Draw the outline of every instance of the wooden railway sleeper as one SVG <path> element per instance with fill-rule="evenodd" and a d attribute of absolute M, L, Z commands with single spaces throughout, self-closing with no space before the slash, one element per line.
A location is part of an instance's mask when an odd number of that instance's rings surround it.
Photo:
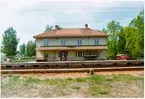
<path fill-rule="evenodd" d="M 24 65 L 20 65 L 20 67 L 24 68 L 26 66 Z"/>
<path fill-rule="evenodd" d="M 12 66 L 11 65 L 7 65 L 6 68 L 12 68 Z"/>
<path fill-rule="evenodd" d="M 39 65 L 33 65 L 33 67 L 39 67 Z"/>
<path fill-rule="evenodd" d="M 49 65 L 45 65 L 45 67 L 49 67 Z"/>
<path fill-rule="evenodd" d="M 129 66 L 134 64 L 129 62 L 126 64 L 129 65 Z"/>
<path fill-rule="evenodd" d="M 80 67 L 84 68 L 85 66 L 85 64 L 81 64 L 83 65 Z"/>
<path fill-rule="evenodd" d="M 114 66 L 119 64 L 117 63 L 113 63 Z"/>
<path fill-rule="evenodd" d="M 68 63 L 66 66 L 68 69 L 70 67 Z"/>

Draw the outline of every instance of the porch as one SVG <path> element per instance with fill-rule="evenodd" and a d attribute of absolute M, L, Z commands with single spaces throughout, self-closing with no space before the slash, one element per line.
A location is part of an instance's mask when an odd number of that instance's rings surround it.
<path fill-rule="evenodd" d="M 46 51 L 42 50 L 44 51 L 37 51 L 37 54 L 36 59 L 37 57 L 36 61 L 37 60 L 53 61 L 75 61 L 90 60 L 103 60 L 107 59 L 106 52 L 106 50 L 81 50 L 83 51 L 79 50 L 71 50 L 67 51 L 63 50 L 64 51 L 60 50 L 62 51 L 54 51 L 56 50 L 52 51 L 48 51 L 44 50 Z"/>

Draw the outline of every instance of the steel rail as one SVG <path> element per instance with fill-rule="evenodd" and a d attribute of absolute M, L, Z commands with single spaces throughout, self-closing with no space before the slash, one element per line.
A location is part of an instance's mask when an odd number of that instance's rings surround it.
<path fill-rule="evenodd" d="M 105 72 L 110 71 L 129 71 L 140 70 L 144 70 L 144 67 L 142 66 L 135 66 L 131 67 L 112 67 L 108 68 L 110 67 L 106 68 L 107 67 L 101 68 L 77 68 L 73 69 L 75 68 L 61 69 L 24 69 L 10 70 L 1 70 L 1 73 L 4 74 L 19 74 L 34 73 L 60 73 L 71 72 L 69 73 L 74 72 L 88 72 L 93 71 L 94 72 L 98 72 L 107 71 Z"/>

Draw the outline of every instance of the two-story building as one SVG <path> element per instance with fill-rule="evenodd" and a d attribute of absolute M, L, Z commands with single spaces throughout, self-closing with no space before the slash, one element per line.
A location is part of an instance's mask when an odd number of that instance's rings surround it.
<path fill-rule="evenodd" d="M 47 32 L 39 34 L 33 37 L 36 39 L 36 60 L 39 61 L 44 61 L 42 60 L 49 61 L 68 61 L 87 60 L 103 60 L 107 59 L 107 57 L 106 52 L 108 48 L 106 42 L 106 40 L 108 36 L 108 34 L 95 30 L 88 28 L 88 26 L 86 23 L 84 28 L 70 28 L 58 29 L 58 25 L 56 25 L 54 30 Z"/>

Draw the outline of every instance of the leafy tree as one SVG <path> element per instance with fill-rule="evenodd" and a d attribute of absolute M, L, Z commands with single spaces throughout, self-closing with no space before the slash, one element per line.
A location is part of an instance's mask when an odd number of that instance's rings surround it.
<path fill-rule="evenodd" d="M 125 47 L 126 42 L 125 35 L 125 31 L 124 27 L 121 26 L 120 30 L 118 34 L 118 37 L 117 50 L 118 55 L 119 53 L 123 54 L 127 54 L 127 49 Z"/>
<path fill-rule="evenodd" d="M 21 44 L 23 45 L 20 45 L 19 49 L 20 48 L 19 54 L 20 53 L 22 55 L 24 55 L 25 51 L 25 44 Z"/>
<path fill-rule="evenodd" d="M 53 30 L 53 26 L 47 25 L 44 32 L 48 32 L 52 30 Z"/>
<path fill-rule="evenodd" d="M 62 27 L 58 26 L 59 31 L 60 29 L 64 29 Z"/>
<path fill-rule="evenodd" d="M 26 46 L 25 52 L 25 56 L 27 56 L 31 57 L 36 55 L 36 49 L 35 51 L 36 47 L 36 44 L 34 40 L 34 42 L 30 40 L 30 42 L 29 40 Z"/>
<path fill-rule="evenodd" d="M 109 57 L 109 58 L 114 59 L 115 59 L 116 55 L 117 55 L 117 51 L 118 39 L 118 35 L 120 31 L 121 27 L 119 23 L 120 22 L 117 22 L 113 20 L 112 21 L 108 23 L 107 28 L 107 30 L 109 34 L 110 35 L 108 39 L 109 41 L 108 40 L 109 51 L 108 49 L 109 53 L 108 51 Z M 109 54 L 110 53 L 112 54 Z"/>
<path fill-rule="evenodd" d="M 1 52 L 3 52 L 3 46 L 1 44 Z"/>
<path fill-rule="evenodd" d="M 127 35 L 126 39 L 127 43 L 126 42 L 126 47 L 129 51 L 129 55 L 132 57 L 138 57 L 143 56 L 144 52 L 144 11 L 141 11 L 139 15 L 130 22 L 128 27 L 126 27 L 126 35 Z"/>
<path fill-rule="evenodd" d="M 125 47 L 128 51 L 128 54 L 131 58 L 133 56 L 134 52 L 133 50 L 135 49 L 135 45 L 136 37 L 135 38 L 136 33 L 136 29 L 132 27 L 129 26 L 125 28 L 125 36 L 126 42 Z"/>
<path fill-rule="evenodd" d="M 5 32 L 4 30 L 2 45 L 3 43 L 3 50 L 2 48 L 3 53 L 7 54 L 5 55 L 8 56 L 15 56 L 17 53 L 17 47 L 19 40 L 16 35 L 16 30 L 13 29 L 13 27 L 9 27 Z"/>
<path fill-rule="evenodd" d="M 109 33 L 109 36 L 107 40 L 107 44 L 109 48 L 108 51 L 108 58 L 111 59 L 115 59 L 116 54 L 126 54 L 130 56 L 132 58 L 142 57 L 144 54 L 144 11 L 141 11 L 137 17 L 132 20 L 131 21 L 128 26 L 124 27 L 119 24 L 119 22 L 114 21 L 114 20 L 108 23 L 107 28 L 108 29 L 105 29 L 103 28 L 102 32 L 107 33 Z"/>
<path fill-rule="evenodd" d="M 107 33 L 107 31 L 104 27 L 102 30 L 103 33 Z"/>
<path fill-rule="evenodd" d="M 54 29 L 54 27 L 50 25 L 47 25 L 44 32 L 48 32 Z M 58 27 L 59 30 L 63 28 L 59 26 Z"/>

